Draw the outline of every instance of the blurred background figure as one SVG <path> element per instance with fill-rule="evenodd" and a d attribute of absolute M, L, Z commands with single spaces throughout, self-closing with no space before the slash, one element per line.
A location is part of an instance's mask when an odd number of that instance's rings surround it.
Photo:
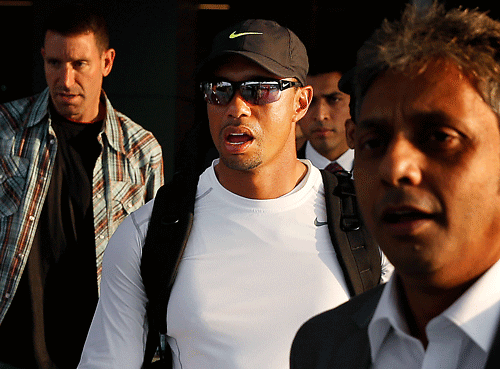
<path fill-rule="evenodd" d="M 348 147 L 346 139 L 345 124 L 346 120 L 350 119 L 349 108 L 350 97 L 339 90 L 338 83 L 343 74 L 338 70 L 315 74 L 308 74 L 306 82 L 313 87 L 313 99 L 307 114 L 298 122 L 304 137 L 307 141 L 298 152 L 298 157 L 310 160 L 317 168 L 338 170 L 343 169 L 351 172 L 354 156 L 354 151 Z"/>

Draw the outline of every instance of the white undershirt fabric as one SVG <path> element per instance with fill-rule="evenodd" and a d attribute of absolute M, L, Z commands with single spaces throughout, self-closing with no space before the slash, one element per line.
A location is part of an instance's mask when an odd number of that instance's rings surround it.
<path fill-rule="evenodd" d="M 169 301 L 167 319 L 169 343 L 174 351 L 174 369 L 204 368 L 209 369 L 237 368 L 242 369 L 268 368 L 273 369 L 288 368 L 291 343 L 299 327 L 312 316 L 338 305 L 348 300 L 348 289 L 331 243 L 327 225 L 316 226 L 314 221 L 326 222 L 324 191 L 320 172 L 307 161 L 303 161 L 308 165 L 308 176 L 292 193 L 277 199 L 267 200 L 254 200 L 235 195 L 220 185 L 211 167 L 201 176 L 195 208 L 194 224 Z"/>
<path fill-rule="evenodd" d="M 384 290 L 368 330 L 370 341 L 373 369 L 399 368 L 412 369 L 478 369 L 484 367 L 497 329 L 500 313 L 500 262 L 497 262 L 456 301 L 449 308 L 429 322 L 426 328 L 426 332 L 429 343 L 425 350 L 420 341 L 409 334 L 409 330 L 399 302 L 399 296 L 395 273 L 391 278 Z"/>
<path fill-rule="evenodd" d="M 174 369 L 288 369 L 291 344 L 296 332 L 303 323 L 313 316 L 347 301 L 348 291 L 328 233 L 323 186 L 320 172 L 305 160 L 309 173 L 292 192 L 280 198 L 271 200 L 252 200 L 238 196 L 222 187 L 215 176 L 214 167 L 217 161 L 201 175 L 198 185 L 194 224 L 169 303 L 167 315 L 169 342 L 174 352 Z M 104 256 L 101 289 L 101 295 L 78 369 L 139 369 L 142 365 L 147 334 L 146 309 L 147 300 L 140 272 L 142 249 L 154 202 L 152 200 L 124 220 L 110 240 Z"/>

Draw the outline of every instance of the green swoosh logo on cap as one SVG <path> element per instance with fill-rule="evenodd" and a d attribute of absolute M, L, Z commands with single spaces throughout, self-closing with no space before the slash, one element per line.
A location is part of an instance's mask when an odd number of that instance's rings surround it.
<path fill-rule="evenodd" d="M 242 36 L 253 35 L 261 35 L 264 33 L 256 32 L 248 32 L 236 33 L 236 31 L 233 31 L 233 33 L 229 35 L 229 38 L 232 39 L 237 38 Z"/>

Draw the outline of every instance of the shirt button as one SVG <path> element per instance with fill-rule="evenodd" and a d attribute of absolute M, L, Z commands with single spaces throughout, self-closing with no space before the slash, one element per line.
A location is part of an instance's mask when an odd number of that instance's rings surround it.
<path fill-rule="evenodd" d="M 35 219 L 35 218 L 32 214 L 30 217 L 29 215 L 29 220 L 32 221 L 36 220 Z"/>
<path fill-rule="evenodd" d="M 97 194 L 96 197 L 96 198 L 101 199 L 102 197 L 102 195 L 101 194 Z"/>
<path fill-rule="evenodd" d="M 105 239 L 105 236 L 104 235 L 100 235 L 99 238 L 101 239 Z"/>

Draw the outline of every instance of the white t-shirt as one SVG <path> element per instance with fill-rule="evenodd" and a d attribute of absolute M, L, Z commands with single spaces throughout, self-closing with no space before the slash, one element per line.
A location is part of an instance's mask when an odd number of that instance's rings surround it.
<path fill-rule="evenodd" d="M 323 185 L 320 173 L 307 159 L 308 175 L 292 192 L 278 199 L 266 200 L 252 200 L 235 195 L 222 187 L 216 178 L 213 165 L 202 174 L 198 185 L 194 224 L 172 293 L 168 309 L 168 327 L 169 339 L 174 355 L 174 368 L 189 369 L 229 368 L 270 369 L 288 368 L 291 343 L 298 328 L 312 316 L 347 301 L 348 291 L 329 236 L 327 228 Z M 79 368 L 141 368 L 147 333 L 145 310 L 147 301 L 140 273 L 142 250 L 154 199 L 125 219 L 111 239 L 104 256 L 101 295 L 85 346 Z"/>
<path fill-rule="evenodd" d="M 174 368 L 208 368 L 288 369 L 290 348 L 295 334 L 302 324 L 312 316 L 338 305 L 348 300 L 348 290 L 332 245 L 327 225 L 317 226 L 314 221 L 327 222 L 322 179 L 319 171 L 307 161 L 308 176 L 294 192 L 278 199 L 266 200 L 254 200 L 242 197 L 230 192 L 220 185 L 211 167 L 200 178 L 194 214 L 194 223 L 169 301 L 167 322 L 169 341 L 174 353 Z"/>

